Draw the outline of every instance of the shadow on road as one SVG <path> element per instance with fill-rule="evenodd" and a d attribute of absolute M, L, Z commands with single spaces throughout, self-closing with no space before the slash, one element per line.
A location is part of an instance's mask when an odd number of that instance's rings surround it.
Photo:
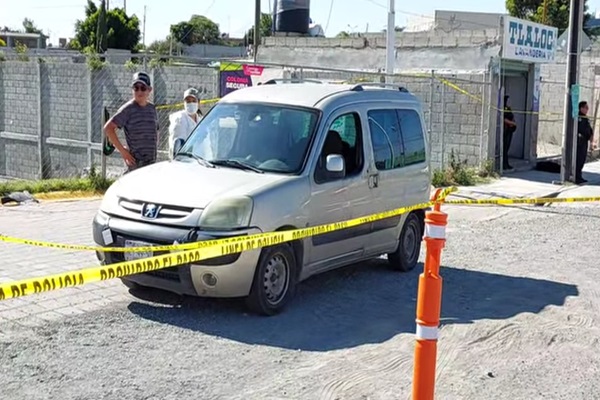
<path fill-rule="evenodd" d="M 268 318 L 246 314 L 243 304 L 240 300 L 214 300 L 176 296 L 153 290 L 145 297 L 155 303 L 132 302 L 129 306 L 131 312 L 145 319 L 196 331 L 245 343 L 308 351 L 327 351 L 383 342 L 400 333 L 413 333 L 415 329 L 415 311 L 418 275 L 422 270 L 422 264 L 410 274 L 399 274 L 387 269 L 385 260 L 380 259 L 314 277 L 301 284 L 296 298 L 284 313 Z M 507 319 L 521 313 L 537 313 L 550 305 L 563 305 L 566 297 L 578 295 L 577 286 L 542 280 L 508 276 L 448 267 L 444 267 L 441 273 L 444 280 L 442 311 L 442 324 L 467 324 L 483 319 Z"/>

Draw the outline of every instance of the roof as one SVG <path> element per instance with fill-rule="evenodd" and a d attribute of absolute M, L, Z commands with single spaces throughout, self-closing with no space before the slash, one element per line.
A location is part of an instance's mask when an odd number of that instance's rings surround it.
<path fill-rule="evenodd" d="M 47 36 L 42 33 L 28 33 L 18 32 L 4 31 L 0 31 L 0 36 L 8 37 L 29 38 L 38 38 L 42 37 L 43 38 L 47 38 Z"/>
<path fill-rule="evenodd" d="M 322 84 L 310 83 L 279 83 L 277 84 L 263 84 L 258 86 L 254 86 L 231 92 L 222 98 L 220 102 L 267 102 L 304 107 L 314 107 L 325 98 L 338 94 L 348 93 L 348 95 L 366 92 L 379 92 L 379 98 L 382 92 L 393 96 L 404 95 L 406 99 L 414 99 L 413 95 L 408 93 L 405 89 L 401 91 L 396 87 L 395 89 L 369 86 L 365 83 L 361 84 L 336 84 L 326 83 Z M 375 82 L 370 85 L 377 85 Z"/>

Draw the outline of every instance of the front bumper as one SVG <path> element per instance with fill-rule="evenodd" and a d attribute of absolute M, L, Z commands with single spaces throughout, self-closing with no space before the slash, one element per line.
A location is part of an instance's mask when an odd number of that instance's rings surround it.
<path fill-rule="evenodd" d="M 145 286 L 158 288 L 180 294 L 208 297 L 243 297 L 249 294 L 260 253 L 260 249 L 239 253 L 201 261 L 197 264 L 189 264 L 138 274 L 126 276 L 121 279 Z M 153 245 L 170 245 L 188 235 L 190 229 L 151 224 L 110 216 L 100 211 L 96 215 L 93 222 L 93 239 L 99 246 L 108 247 L 124 247 L 127 240 L 149 243 Z M 254 228 L 242 231 L 230 232 L 199 232 L 197 241 L 203 241 L 227 237 L 244 236 L 261 233 L 259 229 Z M 96 253 L 100 262 L 106 265 L 125 261 L 123 252 L 106 252 L 100 251 Z M 160 255 L 168 252 L 157 252 L 143 257 Z M 105 242 L 105 238 L 110 238 L 109 243 Z"/>

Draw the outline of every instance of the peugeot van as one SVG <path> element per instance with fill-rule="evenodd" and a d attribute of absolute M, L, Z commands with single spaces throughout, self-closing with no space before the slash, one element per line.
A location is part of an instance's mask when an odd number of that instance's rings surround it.
<path fill-rule="evenodd" d="M 206 115 L 186 141 L 177 143 L 173 159 L 138 169 L 121 177 L 107 190 L 93 223 L 94 242 L 102 246 L 131 247 L 164 245 L 302 228 L 347 220 L 429 201 L 431 178 L 428 147 L 421 102 L 403 87 L 379 83 L 335 84 L 308 82 L 293 83 L 274 80 L 258 86 L 237 90 L 222 98 Z M 392 269 L 410 272 L 418 262 L 424 228 L 424 209 L 410 213 L 296 241 L 121 278 L 129 288 L 155 287 L 180 294 L 208 297 L 242 297 L 252 311 L 264 315 L 277 314 L 289 303 L 299 282 L 319 273 L 385 255 Z M 103 265 L 154 256 L 161 253 L 97 252 Z"/>

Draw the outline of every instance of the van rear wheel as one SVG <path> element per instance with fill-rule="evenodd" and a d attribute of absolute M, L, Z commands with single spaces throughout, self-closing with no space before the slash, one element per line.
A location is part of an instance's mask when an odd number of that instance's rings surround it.
<path fill-rule="evenodd" d="M 424 227 L 424 219 L 415 213 L 411 213 L 407 217 L 400 234 L 398 246 L 395 252 L 388 254 L 388 261 L 393 269 L 403 272 L 408 272 L 414 269 L 417 264 L 420 253 Z"/>
<path fill-rule="evenodd" d="M 297 270 L 296 260 L 292 248 L 288 243 L 276 246 L 263 248 L 255 273 L 253 282 L 250 293 L 246 300 L 247 307 L 253 312 L 261 315 L 270 316 L 280 313 L 286 306 L 295 294 Z"/>

